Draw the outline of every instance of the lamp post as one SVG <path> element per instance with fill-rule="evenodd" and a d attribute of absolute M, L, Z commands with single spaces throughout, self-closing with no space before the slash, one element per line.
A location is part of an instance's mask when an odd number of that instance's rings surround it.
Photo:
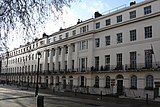
<path fill-rule="evenodd" d="M 38 83 L 39 71 L 39 65 L 41 53 L 39 52 L 37 52 L 38 60 L 37 71 L 37 75 L 36 73 L 37 76 L 36 87 L 35 94 L 35 98 L 38 94 L 38 89 L 39 91 Z"/>
<path fill-rule="evenodd" d="M 7 62 L 6 67 L 6 74 L 9 74 L 8 73 L 8 62 L 9 56 L 9 52 L 7 50 L 6 55 Z M 9 76 L 7 75 L 6 76 L 6 82 L 8 85 L 8 80 Z M 7 78 L 7 76 L 8 76 L 8 77 Z"/>

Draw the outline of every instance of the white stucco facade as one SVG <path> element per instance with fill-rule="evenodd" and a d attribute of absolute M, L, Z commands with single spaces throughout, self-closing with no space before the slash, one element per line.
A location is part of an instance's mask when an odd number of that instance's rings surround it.
<path fill-rule="evenodd" d="M 24 84 L 29 83 L 30 87 L 34 87 L 36 82 L 37 60 L 37 51 L 41 52 L 39 83 L 43 87 L 51 88 L 57 91 L 65 90 L 76 91 L 75 90 L 85 93 L 98 94 L 102 91 L 103 94 L 121 94 L 132 97 L 144 97 L 147 93 L 151 99 L 160 95 L 156 92 L 160 87 L 160 24 L 160 0 L 146 0 L 146 1 L 127 7 L 118 10 L 104 15 L 89 19 L 85 21 L 77 23 L 76 25 L 59 31 L 50 35 L 43 35 L 43 37 L 9 52 L 8 57 L 7 54 L 3 54 L 2 60 L 1 79 L 16 84 Z"/>

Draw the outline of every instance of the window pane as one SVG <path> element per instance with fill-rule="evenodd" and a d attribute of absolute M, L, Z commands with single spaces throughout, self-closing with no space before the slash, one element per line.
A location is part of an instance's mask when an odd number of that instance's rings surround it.
<path fill-rule="evenodd" d="M 110 36 L 107 36 L 105 37 L 106 41 L 106 46 L 109 45 L 110 45 Z"/>
<path fill-rule="evenodd" d="M 117 23 L 120 22 L 122 22 L 122 15 L 118 16 L 117 17 Z"/>
<path fill-rule="evenodd" d="M 151 10 L 151 6 L 146 6 L 148 7 L 144 7 L 144 13 L 145 15 L 151 13 L 152 11 Z"/>
<path fill-rule="evenodd" d="M 130 33 L 130 41 L 135 41 L 136 39 L 136 30 L 131 30 Z"/>
<path fill-rule="evenodd" d="M 117 36 L 117 44 L 120 43 L 122 43 L 123 42 L 122 37 L 122 33 L 118 33 Z"/>
<path fill-rule="evenodd" d="M 145 38 L 152 38 L 152 26 L 149 26 L 144 28 L 145 32 Z"/>

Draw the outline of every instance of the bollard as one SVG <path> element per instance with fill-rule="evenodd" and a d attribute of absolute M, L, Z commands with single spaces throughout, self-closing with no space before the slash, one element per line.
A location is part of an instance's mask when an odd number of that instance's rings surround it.
<path fill-rule="evenodd" d="M 102 90 L 100 94 L 101 97 L 100 97 L 102 101 Z"/>
<path fill-rule="evenodd" d="M 148 104 L 148 94 L 146 94 L 146 104 Z"/>
<path fill-rule="evenodd" d="M 44 107 L 44 96 L 37 96 L 37 107 Z"/>

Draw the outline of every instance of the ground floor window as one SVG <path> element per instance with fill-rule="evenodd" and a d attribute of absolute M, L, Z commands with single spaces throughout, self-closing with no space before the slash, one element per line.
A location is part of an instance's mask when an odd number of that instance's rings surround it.
<path fill-rule="evenodd" d="M 133 75 L 132 77 L 131 75 L 131 87 L 129 88 L 133 89 L 137 89 L 137 76 Z"/>
<path fill-rule="evenodd" d="M 99 76 L 96 76 L 95 79 L 95 83 L 94 87 L 99 88 Z"/>
<path fill-rule="evenodd" d="M 110 88 L 110 76 L 107 76 L 106 79 L 106 87 L 105 85 L 106 88 Z"/>
<path fill-rule="evenodd" d="M 154 89 L 153 88 L 153 76 L 152 75 L 148 75 L 146 78 L 146 85 L 145 89 L 150 90 Z"/>

